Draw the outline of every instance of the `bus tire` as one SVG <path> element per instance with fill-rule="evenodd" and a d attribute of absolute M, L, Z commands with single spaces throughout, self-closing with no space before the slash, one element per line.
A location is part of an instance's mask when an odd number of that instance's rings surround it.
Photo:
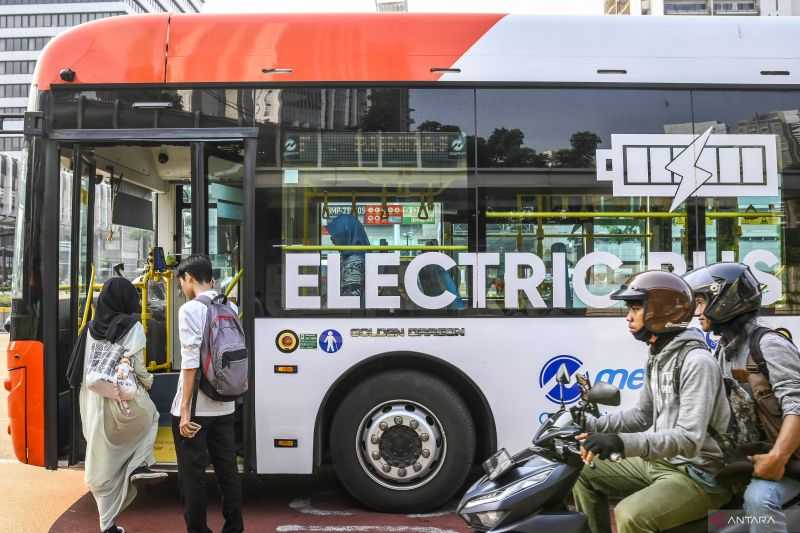
<path fill-rule="evenodd" d="M 448 384 L 428 374 L 411 370 L 393 370 L 369 377 L 353 389 L 344 399 L 334 415 L 330 437 L 330 447 L 335 470 L 340 481 L 353 497 L 369 508 L 385 512 L 426 512 L 440 507 L 451 500 L 463 486 L 473 464 L 476 446 L 476 432 L 470 411 L 461 396 Z"/>

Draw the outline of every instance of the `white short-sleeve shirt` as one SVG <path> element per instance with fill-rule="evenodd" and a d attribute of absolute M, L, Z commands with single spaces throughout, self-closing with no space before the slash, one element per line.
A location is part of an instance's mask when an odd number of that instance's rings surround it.
<path fill-rule="evenodd" d="M 200 352 L 207 314 L 207 306 L 194 299 L 183 304 L 179 310 L 179 335 L 181 347 L 181 370 L 200 368 Z M 212 400 L 203 391 L 199 389 L 196 405 L 195 416 L 221 416 L 230 414 L 235 411 L 235 401 L 223 402 Z M 183 391 L 183 373 L 181 372 L 178 379 L 177 390 L 171 409 L 171 414 L 179 418 Z M 212 299 L 218 295 L 217 291 L 211 290 L 199 294 Z M 237 306 L 229 302 L 231 307 L 238 312 Z"/>

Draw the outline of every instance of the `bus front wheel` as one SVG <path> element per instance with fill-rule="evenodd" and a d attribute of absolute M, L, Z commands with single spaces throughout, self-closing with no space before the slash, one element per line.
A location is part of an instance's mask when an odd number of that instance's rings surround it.
<path fill-rule="evenodd" d="M 393 370 L 367 378 L 347 395 L 334 415 L 330 437 L 332 458 L 337 475 L 347 490 L 367 507 L 384 512 L 424 512 L 438 508 L 452 499 L 463 485 L 473 464 L 476 444 L 475 426 L 468 408 L 459 394 L 448 384 L 428 374 L 411 370 Z"/>

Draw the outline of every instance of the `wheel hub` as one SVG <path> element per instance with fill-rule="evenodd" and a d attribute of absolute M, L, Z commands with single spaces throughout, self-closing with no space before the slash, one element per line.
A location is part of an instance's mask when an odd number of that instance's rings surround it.
<path fill-rule="evenodd" d="M 381 456 L 389 465 L 399 467 L 406 467 L 410 466 L 420 457 L 422 449 L 422 443 L 417 433 L 409 427 L 400 425 L 389 428 L 384 434 L 380 441 L 379 448 Z"/>
<path fill-rule="evenodd" d="M 398 400 L 377 406 L 364 417 L 360 426 L 358 441 L 360 462 L 367 473 L 376 481 L 386 487 L 398 490 L 411 490 L 424 484 L 432 478 L 441 466 L 446 449 L 445 439 L 439 423 L 433 413 L 423 406 L 414 402 Z"/>

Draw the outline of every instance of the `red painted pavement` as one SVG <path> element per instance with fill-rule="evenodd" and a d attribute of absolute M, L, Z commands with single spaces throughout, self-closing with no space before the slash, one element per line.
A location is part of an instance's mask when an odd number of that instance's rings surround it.
<path fill-rule="evenodd" d="M 341 489 L 330 474 L 315 479 L 295 478 L 244 478 L 244 515 L 246 531 L 290 533 L 314 532 L 349 533 L 464 533 L 470 531 L 461 519 L 452 513 L 436 513 L 429 515 L 406 515 L 373 513 L 362 508 Z M 147 532 L 180 532 L 185 530 L 174 475 L 166 481 L 143 488 L 130 508 L 123 512 L 118 521 L 118 525 L 125 527 L 128 533 Z M 87 493 L 58 518 L 50 530 L 51 533 L 95 533 L 99 530 L 96 507 L 91 495 Z M 209 476 L 209 527 L 216 532 L 220 531 L 222 523 L 219 501 L 213 476 Z M 454 502 L 446 508 L 451 510 L 456 506 Z"/>

